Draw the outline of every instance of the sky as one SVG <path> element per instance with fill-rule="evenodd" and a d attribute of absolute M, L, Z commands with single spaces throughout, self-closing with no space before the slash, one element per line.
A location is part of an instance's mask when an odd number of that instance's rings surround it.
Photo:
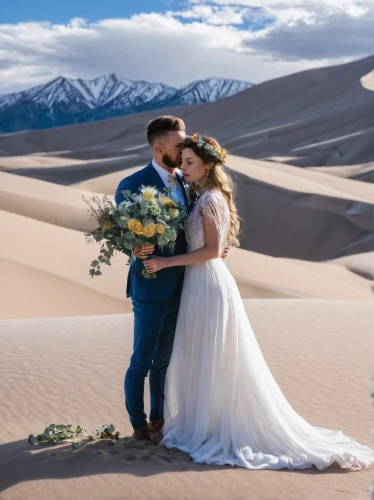
<path fill-rule="evenodd" d="M 59 76 L 89 79 L 112 73 L 134 80 L 144 80 L 178 86 L 184 85 L 194 80 L 213 76 L 243 80 L 257 83 L 306 69 L 344 63 L 374 54 L 374 0 L 227 0 L 106 0 L 98 2 L 91 0 L 65 0 L 57 2 L 42 0 L 0 0 L 0 94 L 14 92 L 47 82 Z"/>

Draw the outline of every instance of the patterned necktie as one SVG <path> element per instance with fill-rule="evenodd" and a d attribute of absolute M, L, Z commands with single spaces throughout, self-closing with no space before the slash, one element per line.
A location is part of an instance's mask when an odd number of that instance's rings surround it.
<path fill-rule="evenodd" d="M 171 188 L 173 188 L 175 184 L 176 181 L 175 176 L 170 173 L 168 175 L 168 183 Z"/>

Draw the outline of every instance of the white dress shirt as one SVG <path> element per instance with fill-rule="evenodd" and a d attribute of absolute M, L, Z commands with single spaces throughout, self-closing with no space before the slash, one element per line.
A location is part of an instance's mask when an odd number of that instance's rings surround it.
<path fill-rule="evenodd" d="M 185 199 L 183 193 L 182 188 L 179 182 L 176 178 L 176 173 L 172 174 L 164 168 L 158 165 L 153 158 L 152 164 L 155 169 L 160 176 L 165 186 L 172 189 L 172 193 L 176 200 L 182 205 L 186 205 Z M 171 175 L 175 178 L 174 186 L 170 186 L 169 181 L 169 177 Z"/>

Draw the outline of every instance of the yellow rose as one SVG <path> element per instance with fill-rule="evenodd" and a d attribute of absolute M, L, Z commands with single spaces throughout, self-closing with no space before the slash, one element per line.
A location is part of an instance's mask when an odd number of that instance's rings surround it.
<path fill-rule="evenodd" d="M 174 201 L 165 195 L 161 194 L 160 193 L 159 199 L 160 203 L 168 208 L 175 207 L 176 205 Z"/>
<path fill-rule="evenodd" d="M 142 230 L 143 230 L 143 226 L 141 222 L 135 219 L 131 219 L 128 223 L 128 227 L 133 233 L 137 234 L 141 234 Z"/>
<path fill-rule="evenodd" d="M 169 208 L 169 213 L 173 219 L 174 218 L 177 217 L 179 213 L 179 210 L 175 208 Z"/>
<path fill-rule="evenodd" d="M 107 221 L 103 223 L 102 228 L 105 231 L 107 231 L 111 229 L 112 227 L 112 223 L 108 221 Z"/>
<path fill-rule="evenodd" d="M 142 234 L 147 237 L 151 237 L 154 236 L 156 229 L 155 231 L 155 226 L 154 224 L 150 224 L 143 227 L 143 229 Z"/>
<path fill-rule="evenodd" d="M 161 235 L 163 235 L 165 232 L 165 225 L 161 223 L 157 223 L 155 227 L 156 232 Z"/>

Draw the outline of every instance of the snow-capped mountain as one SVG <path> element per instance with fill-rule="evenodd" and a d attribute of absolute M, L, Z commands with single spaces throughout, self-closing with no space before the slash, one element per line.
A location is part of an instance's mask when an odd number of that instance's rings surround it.
<path fill-rule="evenodd" d="M 231 96 L 253 85 L 251 83 L 228 79 L 210 78 L 193 82 L 178 89 L 161 83 L 151 83 L 143 81 L 133 81 L 113 74 L 90 80 L 76 79 L 60 77 L 46 84 L 37 86 L 24 91 L 0 96 L 0 132 L 9 132 L 30 129 L 40 129 L 97 120 L 169 106 L 183 105 L 214 101 L 218 99 Z"/>
<path fill-rule="evenodd" d="M 240 92 L 252 86 L 250 83 L 236 80 L 213 78 L 207 78 L 207 79 L 195 81 L 187 85 L 182 87 L 176 91 L 168 105 L 175 101 L 176 105 L 185 104 L 195 104 L 203 102 L 212 102 L 221 98 L 230 96 Z"/>

